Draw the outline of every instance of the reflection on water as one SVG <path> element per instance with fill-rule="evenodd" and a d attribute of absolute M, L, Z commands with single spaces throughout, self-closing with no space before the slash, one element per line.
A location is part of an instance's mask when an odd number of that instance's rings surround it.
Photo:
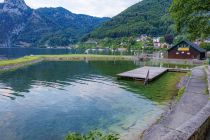
<path fill-rule="evenodd" d="M 133 132 L 137 134 L 150 125 L 163 111 L 162 107 L 154 100 L 149 100 L 143 93 L 139 94 L 140 91 L 126 81 L 118 81 L 115 74 L 138 67 L 132 62 L 118 62 L 91 62 L 87 63 L 83 62 L 45 62 L 25 68 L 10 72 L 7 72 L 0 75 L 0 136 L 1 140 L 56 140 L 63 139 L 66 134 L 70 131 L 82 132 L 84 133 L 92 129 L 101 129 L 105 131 L 117 132 L 126 136 Z"/>

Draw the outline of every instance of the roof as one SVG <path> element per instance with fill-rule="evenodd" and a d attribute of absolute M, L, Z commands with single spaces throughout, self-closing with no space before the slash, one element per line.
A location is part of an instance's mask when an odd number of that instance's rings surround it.
<path fill-rule="evenodd" d="M 198 46 L 198 45 L 191 42 L 187 40 L 184 40 L 182 41 L 168 49 L 167 51 L 169 51 L 173 49 L 174 48 L 175 48 L 179 45 L 183 43 L 186 43 L 187 44 L 196 50 L 200 52 L 206 52 L 206 50 Z"/>

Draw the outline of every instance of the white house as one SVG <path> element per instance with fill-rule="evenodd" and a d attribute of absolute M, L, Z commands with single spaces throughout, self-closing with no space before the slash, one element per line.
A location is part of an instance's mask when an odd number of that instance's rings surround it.
<path fill-rule="evenodd" d="M 153 43 L 155 48 L 160 48 L 161 47 L 160 38 L 161 37 L 156 37 L 158 38 L 153 38 Z"/>

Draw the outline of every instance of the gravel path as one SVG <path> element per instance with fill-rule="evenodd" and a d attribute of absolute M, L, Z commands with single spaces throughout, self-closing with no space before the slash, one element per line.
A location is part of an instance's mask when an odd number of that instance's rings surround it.
<path fill-rule="evenodd" d="M 190 119 L 194 116 L 207 104 L 209 95 L 206 92 L 207 87 L 208 87 L 206 79 L 206 74 L 203 68 L 204 67 L 197 67 L 192 70 L 192 75 L 189 81 L 188 85 L 184 94 L 180 101 L 181 102 L 178 102 L 176 106 L 163 118 L 161 120 L 158 124 L 156 124 L 150 129 L 146 131 L 144 135 L 143 140 L 162 140 L 164 136 L 170 133 L 171 132 L 179 133 L 181 132 L 176 129 L 179 127 Z M 185 135 L 184 132 L 183 135 Z"/>

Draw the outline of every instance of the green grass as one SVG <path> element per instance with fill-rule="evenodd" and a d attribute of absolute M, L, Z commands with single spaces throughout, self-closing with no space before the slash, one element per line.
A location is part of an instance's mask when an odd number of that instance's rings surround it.
<path fill-rule="evenodd" d="M 39 56 L 26 56 L 28 57 L 17 58 L 19 59 L 7 60 L 1 60 L 0 62 L 0 66 L 12 66 L 20 64 L 24 64 L 35 61 L 35 60 L 39 60 L 42 58 Z"/>
<path fill-rule="evenodd" d="M 132 57 L 130 56 L 123 56 L 115 55 L 117 56 L 111 55 L 95 55 L 79 54 L 73 54 L 69 55 L 43 55 L 39 57 L 42 57 L 48 60 L 55 60 L 53 59 L 58 60 L 131 60 Z"/>

